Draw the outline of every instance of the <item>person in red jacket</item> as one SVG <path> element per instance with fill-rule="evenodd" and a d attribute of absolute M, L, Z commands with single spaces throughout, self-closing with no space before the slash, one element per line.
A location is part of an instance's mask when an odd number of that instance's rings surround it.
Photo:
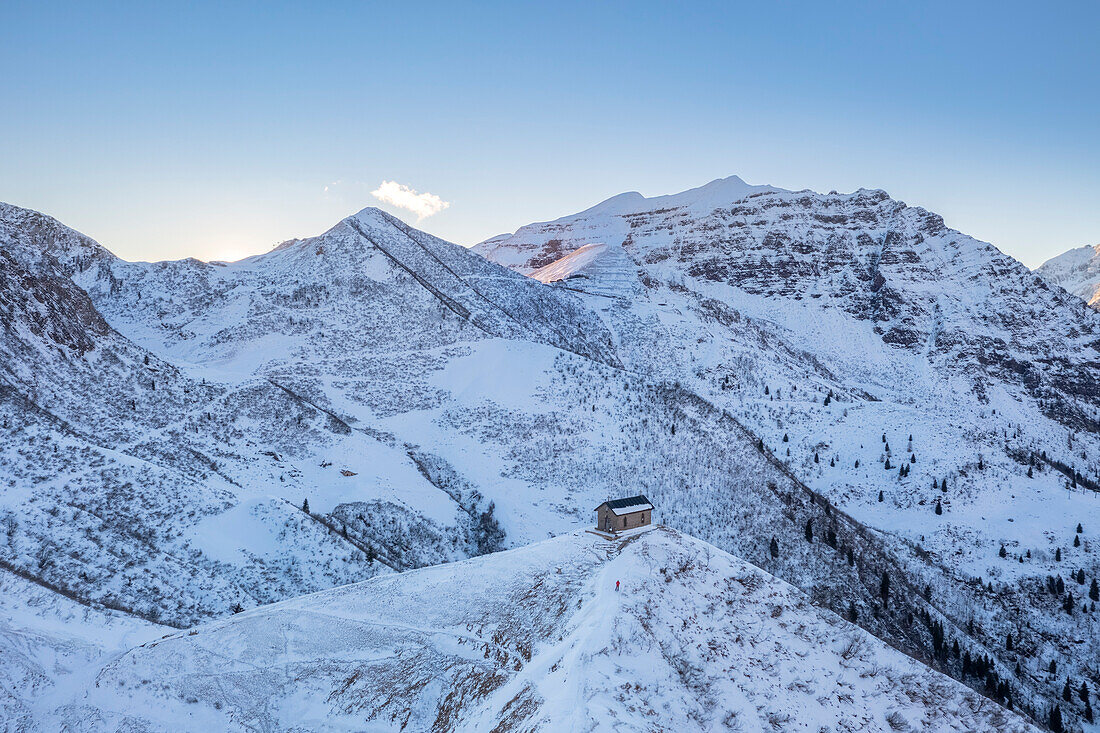
<path fill-rule="evenodd" d="M 620 581 L 617 580 L 616 582 L 616 586 L 615 587 L 616 591 L 620 591 L 619 590 Z"/>

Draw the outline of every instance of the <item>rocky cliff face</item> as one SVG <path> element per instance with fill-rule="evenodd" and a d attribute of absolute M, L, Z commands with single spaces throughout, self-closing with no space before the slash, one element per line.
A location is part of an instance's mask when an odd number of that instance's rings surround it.
<path fill-rule="evenodd" d="M 793 310 L 839 311 L 852 320 L 866 323 L 883 343 L 920 356 L 936 369 L 963 375 L 982 393 L 991 379 L 1019 386 L 1048 408 L 1048 415 L 1076 429 L 1096 430 L 1094 414 L 1100 402 L 1100 386 L 1095 369 L 1100 343 L 1100 319 L 993 247 L 947 228 L 939 216 L 894 200 L 882 191 L 861 190 L 847 195 L 755 189 L 731 191 L 732 199 L 708 211 L 689 204 L 670 206 L 659 198 L 648 208 L 637 204 L 625 213 L 606 213 L 600 207 L 552 222 L 525 227 L 510 237 L 496 238 L 474 248 L 484 255 L 527 273 L 547 266 L 549 257 L 564 256 L 590 243 L 622 248 L 635 262 L 639 271 L 662 280 L 673 274 L 705 286 L 729 287 Z"/>
<path fill-rule="evenodd" d="M 13 353 L 8 366 L 27 360 L 30 352 L 37 346 L 51 344 L 76 356 L 81 356 L 95 347 L 96 339 L 107 336 L 109 327 L 86 294 L 66 278 L 40 271 L 36 273 L 26 269 L 6 251 L 0 250 L 0 324 L 5 330 L 4 344 L 8 349 L 25 351 L 18 359 Z"/>

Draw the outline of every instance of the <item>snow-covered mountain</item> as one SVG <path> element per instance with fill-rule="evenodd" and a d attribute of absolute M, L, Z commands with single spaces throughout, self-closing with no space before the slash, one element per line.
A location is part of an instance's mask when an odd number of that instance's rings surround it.
<path fill-rule="evenodd" d="M 668 529 L 655 528 L 611 543 L 580 531 L 503 553 L 371 580 L 271 605 L 142 644 L 115 658 L 99 658 L 59 676 L 53 694 L 38 700 L 36 724 L 43 729 L 216 730 L 702 730 L 1031 731 L 1032 725 L 813 604 L 797 589 L 716 548 Z"/>
<path fill-rule="evenodd" d="M 611 327 L 626 369 L 672 379 L 716 404 L 755 432 L 793 474 L 871 528 L 907 563 L 924 559 L 938 568 L 931 595 L 961 626 L 982 618 L 982 636 L 1007 666 L 1038 669 L 1052 658 L 1073 658 L 1086 616 L 1067 619 L 1065 594 L 1040 592 L 1048 578 L 1067 578 L 1077 603 L 1100 569 L 1090 543 L 1076 531 L 1100 521 L 1098 498 L 1100 315 L 992 247 L 946 227 L 937 215 L 868 189 L 844 194 L 748 187 L 738 179 L 725 179 L 694 191 L 729 189 L 723 205 L 694 206 L 691 192 L 648 200 L 631 195 L 628 211 L 603 206 L 525 228 L 474 247 L 482 255 L 585 298 Z M 1008 655 L 1003 648 L 1008 632 L 1035 645 Z M 1095 670 L 1100 653 L 1093 644 L 1080 671 Z M 1055 697 L 1065 681 L 1035 682 Z"/>
<path fill-rule="evenodd" d="M 1035 272 L 1049 284 L 1059 286 L 1084 300 L 1089 304 L 1095 306 L 1100 302 L 1100 245 L 1074 248 L 1044 262 Z"/>
<path fill-rule="evenodd" d="M 824 196 L 726 181 L 651 201 L 636 195 L 488 243 L 479 249 L 514 266 L 517 273 L 368 208 L 314 238 L 287 241 L 269 253 L 236 263 L 129 263 L 46 216 L 13 207 L 0 208 L 0 249 L 8 275 L 0 286 L 0 407 L 5 431 L 0 438 L 0 567 L 16 588 L 48 588 L 92 609 L 179 627 L 349 582 L 525 545 L 591 522 L 591 508 L 609 496 L 644 492 L 658 506 L 659 520 L 759 565 L 893 646 L 996 699 L 1044 721 L 1067 676 L 1097 689 L 1096 615 L 1077 608 L 1097 572 L 1091 536 L 1097 526 L 1094 350 L 1096 315 L 988 246 L 945 229 L 936 217 L 873 192 Z M 1067 589 L 1036 592 L 1057 574 L 1074 596 L 1073 615 L 1063 612 Z M 1082 720 L 1085 704 L 1061 702 L 1068 721 Z M 883 575 L 890 579 L 889 604 L 881 601 Z"/>
<path fill-rule="evenodd" d="M 395 415 L 444 404 L 461 409 L 433 379 L 442 365 L 455 361 L 460 374 L 476 380 L 509 340 L 551 362 L 558 352 L 612 364 L 606 330 L 573 299 L 497 267 L 455 246 L 431 240 L 376 211 L 363 211 L 319 238 L 285 244 L 267 256 L 229 266 L 200 263 L 126 263 L 46 216 L 7 208 L 0 299 L 4 439 L 0 459 L 7 488 L 0 500 L 0 521 L 7 527 L 4 566 L 79 598 L 176 625 L 389 571 L 478 554 L 499 547 L 501 530 L 478 486 L 417 443 L 431 437 L 410 429 L 415 441 L 402 440 L 357 416 Z M 298 510 L 312 499 L 314 513 Z"/>

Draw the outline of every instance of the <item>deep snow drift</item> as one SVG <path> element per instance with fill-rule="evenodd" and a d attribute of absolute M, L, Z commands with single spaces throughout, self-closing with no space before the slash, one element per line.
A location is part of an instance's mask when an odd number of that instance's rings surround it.
<path fill-rule="evenodd" d="M 673 730 L 802 731 L 845 730 L 1032 731 L 1024 720 L 886 646 L 857 627 L 813 606 L 798 590 L 712 546 L 660 526 L 613 542 L 579 531 L 524 548 L 351 585 L 257 609 L 144 644 L 76 680 L 71 702 L 42 713 L 41 729 L 124 727 L 129 730 Z"/>

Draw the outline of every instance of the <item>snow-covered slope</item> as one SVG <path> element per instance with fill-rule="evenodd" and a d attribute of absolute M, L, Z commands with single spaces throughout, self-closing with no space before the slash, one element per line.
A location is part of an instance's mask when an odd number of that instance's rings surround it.
<path fill-rule="evenodd" d="M 1074 248 L 1044 262 L 1035 272 L 1049 284 L 1061 287 L 1094 306 L 1100 303 L 1100 245 Z"/>
<path fill-rule="evenodd" d="M 84 291 L 58 272 L 57 260 L 31 273 L 4 250 L 0 250 L 0 470 L 3 480 L 0 495 L 0 567 L 17 571 L 80 601 L 120 609 L 153 620 L 183 626 L 205 616 L 367 577 L 385 567 L 368 561 L 365 549 L 333 538 L 333 530 L 304 513 L 270 488 L 284 468 L 276 451 L 294 443 L 324 446 L 347 439 L 348 429 L 274 385 L 254 380 L 240 385 L 212 384 L 193 378 L 126 339 L 108 325 Z"/>
<path fill-rule="evenodd" d="M 219 368 L 249 375 L 266 362 L 325 358 L 336 354 L 385 353 L 495 337 L 543 343 L 599 360 L 611 361 L 606 329 L 571 296 L 546 289 L 488 263 L 464 249 L 411 228 L 377 209 L 369 208 L 347 218 L 319 237 L 285 242 L 270 252 L 233 263 L 205 263 L 194 260 L 150 264 L 101 259 L 71 273 L 112 323 L 147 346 L 186 362 L 216 363 Z"/>
<path fill-rule="evenodd" d="M 94 683 L 94 677 L 102 666 L 139 644 L 172 633 L 174 629 L 146 622 L 121 612 L 90 608 L 9 572 L 0 569 L 0 678 L 5 682 L 0 688 L 0 723 L 5 731 L 45 730 L 48 713 L 71 701 L 74 690 Z"/>
<path fill-rule="evenodd" d="M 1064 614 L 1065 595 L 1041 592 L 1049 576 L 1068 579 L 1077 608 L 1100 567 L 1091 542 L 1075 530 L 1100 525 L 1100 433 L 1096 417 L 1100 414 L 1100 315 L 990 246 L 945 227 L 939 216 L 868 189 L 845 194 L 772 190 L 735 192 L 726 202 L 706 212 L 687 206 L 633 206 L 624 214 L 596 209 L 527 227 L 474 248 L 514 268 L 582 294 L 613 331 L 619 356 L 630 371 L 673 380 L 714 402 L 749 427 L 794 475 L 875 530 L 912 570 L 927 562 L 940 569 L 929 584 L 937 605 L 960 625 L 969 626 L 1005 664 L 1040 673 L 1052 657 L 1092 680 L 1100 648 L 1089 642 L 1082 666 L 1074 639 L 1095 637 L 1089 616 Z M 614 248 L 628 255 L 634 267 L 635 295 L 612 300 L 602 296 L 598 253 Z M 1009 627 L 1033 644 L 1022 654 L 1003 650 Z M 1057 698 L 1065 680 L 1034 680 L 1047 699 Z"/>
<path fill-rule="evenodd" d="M 816 609 L 798 590 L 718 549 L 670 530 L 657 528 L 612 543 L 584 533 L 573 533 L 517 550 L 373 580 L 269 606 L 145 644 L 108 663 L 65 703 L 40 719 L 43 729 L 124 727 L 147 730 L 702 730 L 1029 731 L 1030 724 L 896 651 L 833 614 Z"/>
<path fill-rule="evenodd" d="M 1060 674 L 1093 680 L 1095 615 L 1059 611 L 1066 594 L 1036 594 L 1046 576 L 1076 568 L 1095 578 L 1091 533 L 1100 523 L 1091 494 L 1063 490 L 1055 467 L 1094 457 L 1088 433 L 1069 434 L 1067 422 L 1091 419 L 1084 399 L 1073 414 L 1002 375 L 997 342 L 958 318 L 933 330 L 946 353 L 891 341 L 865 292 L 822 291 L 819 298 L 741 289 L 683 268 L 708 257 L 709 239 L 690 234 L 718 193 L 777 198 L 762 222 L 840 225 L 792 194 L 726 181 L 646 212 L 642 203 L 554 224 L 603 254 L 577 268 L 564 261 L 550 288 L 370 209 L 317 237 L 287 242 L 267 254 L 237 263 L 127 263 L 43 215 L 9 209 L 4 230 L 12 271 L 42 292 L 22 301 L 16 288 L 0 299 L 6 355 L 0 505 L 4 560 L 13 569 L 81 601 L 179 625 L 373 576 L 527 544 L 590 522 L 592 508 L 606 497 L 641 491 L 654 501 L 664 522 L 750 560 L 805 591 L 814 603 L 846 614 L 854 605 L 858 624 L 897 648 L 1040 718 L 1061 692 Z M 1086 327 L 1056 301 L 1041 301 L 1066 336 L 1034 331 L 1027 346 L 1051 357 L 1033 367 L 1040 376 L 1066 372 L 1088 347 Z M 890 209 L 887 198 L 867 192 L 837 198 L 851 217 L 831 242 L 861 241 L 860 221 L 884 240 L 910 214 L 892 214 L 876 225 L 866 206 Z M 972 278 L 944 270 L 943 300 L 973 301 L 985 281 L 986 262 Z M 678 254 L 647 261 L 637 255 L 664 242 Z M 891 602 L 883 607 L 878 588 L 884 573 L 891 578 Z M 925 490 L 933 477 L 951 480 L 948 492 Z M 1033 474 L 1027 478 L 1027 451 L 1041 444 Z M 978 676 L 963 657 L 993 661 Z M 1085 522 L 1080 547 L 1071 546 L 1076 520 Z M 960 642 L 949 654 L 936 629 Z M 1018 639 L 1018 650 L 1004 650 L 1006 631 Z M 638 237 L 599 239 L 622 228 Z M 1059 676 L 1045 672 L 1051 658 L 1059 659 Z M 910 470 L 898 478 L 903 446 Z M 1084 712 L 1066 705 L 1071 721 Z"/>

